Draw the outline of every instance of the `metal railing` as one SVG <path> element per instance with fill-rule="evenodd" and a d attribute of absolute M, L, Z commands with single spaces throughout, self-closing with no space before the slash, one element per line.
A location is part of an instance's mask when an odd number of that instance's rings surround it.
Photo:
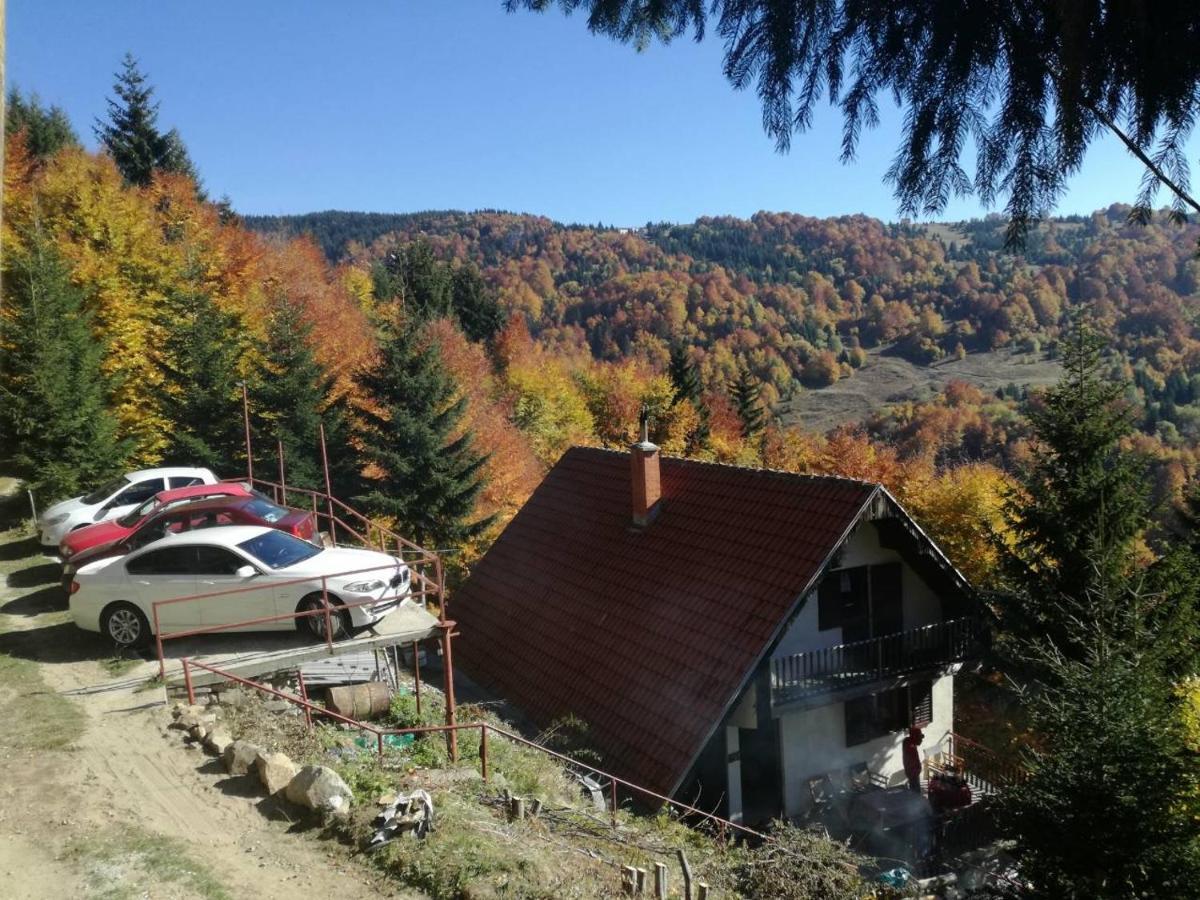
<path fill-rule="evenodd" d="M 663 803 L 686 815 L 698 817 L 718 827 L 719 836 L 730 830 L 761 841 L 772 841 L 770 836 L 658 793 L 555 751 L 503 728 L 485 721 L 399 728 L 388 728 L 353 719 L 334 712 L 309 700 L 301 675 L 297 681 L 303 697 L 225 671 L 216 666 L 185 657 L 182 662 L 185 687 L 189 703 L 195 704 L 195 693 L 190 672 L 195 667 L 227 680 L 289 702 L 300 707 L 304 711 L 306 724 L 311 729 L 314 716 L 321 716 L 373 735 L 380 760 L 384 759 L 387 736 L 418 735 L 440 733 L 455 737 L 459 731 L 476 730 L 480 732 L 479 759 L 482 778 L 486 784 L 489 780 L 489 735 L 497 736 L 516 744 L 528 747 L 575 769 L 583 770 L 609 782 L 609 802 L 612 825 L 616 828 L 619 805 L 618 789 Z M 458 756 L 456 741 L 450 741 L 451 761 L 457 763 Z"/>
<path fill-rule="evenodd" d="M 396 568 L 395 563 L 376 566 L 319 576 L 311 576 L 264 584 L 251 583 L 245 586 L 155 601 L 151 602 L 152 622 L 161 677 L 165 677 L 164 641 L 223 632 L 286 621 L 297 623 L 302 619 L 320 616 L 324 619 L 323 639 L 331 651 L 333 643 L 333 618 L 351 609 L 377 606 L 409 598 L 426 597 L 435 592 L 422 588 L 413 590 L 412 582 L 403 594 L 348 603 L 339 598 L 334 602 L 330 602 L 328 584 L 330 579 L 336 579 L 383 570 L 393 572 Z M 260 591 L 274 592 L 281 588 L 303 585 L 315 585 L 319 582 L 320 588 L 309 593 L 322 595 L 322 603 L 320 608 L 192 627 L 171 631 L 163 629 L 161 608 Z M 443 626 L 448 623 L 443 614 L 438 623 Z"/>
<path fill-rule="evenodd" d="M 975 618 L 960 618 L 878 637 L 775 658 L 771 662 L 772 699 L 775 704 L 793 701 L 969 659 L 979 651 L 983 628 Z"/>

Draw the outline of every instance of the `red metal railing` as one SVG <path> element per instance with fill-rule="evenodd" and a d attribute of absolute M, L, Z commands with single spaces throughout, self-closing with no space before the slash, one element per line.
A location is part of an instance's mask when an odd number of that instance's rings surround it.
<path fill-rule="evenodd" d="M 722 834 L 728 829 L 762 841 L 772 841 L 770 836 L 676 800 L 550 749 L 505 729 L 485 722 L 460 723 L 402 728 L 383 728 L 335 713 L 302 697 L 232 674 L 212 665 L 184 657 L 182 661 L 186 691 L 190 703 L 196 703 L 190 672 L 192 667 L 199 668 L 225 679 L 257 690 L 299 706 L 306 711 L 306 722 L 311 726 L 312 715 L 323 716 L 375 735 L 378 756 L 382 759 L 385 751 L 385 735 L 443 733 L 456 736 L 459 731 L 476 729 L 480 730 L 480 755 L 481 773 L 485 783 L 489 780 L 488 747 L 489 734 L 493 734 L 556 759 L 572 767 L 586 771 L 609 782 L 611 817 L 615 828 L 618 805 L 618 786 L 624 788 L 626 792 L 655 800 L 687 815 L 699 817 L 716 825 Z M 457 762 L 457 747 L 452 743 L 451 760 Z"/>
<path fill-rule="evenodd" d="M 343 611 L 366 606 L 375 606 L 404 598 L 399 595 L 389 599 L 374 599 L 350 603 L 340 602 L 334 604 L 329 601 L 328 579 L 342 578 L 381 570 L 394 571 L 396 567 L 393 563 L 325 575 L 275 582 L 268 586 L 270 590 L 299 585 L 313 585 L 320 581 L 320 592 L 323 600 L 322 608 L 260 617 L 232 622 L 165 632 L 161 628 L 160 608 L 269 589 L 255 584 L 205 593 L 183 596 L 152 602 L 152 618 L 161 677 L 165 677 L 164 641 L 174 639 L 221 632 L 290 620 L 297 623 L 300 619 L 321 616 L 325 619 L 324 639 L 332 651 L 333 637 L 332 618 Z M 430 590 L 412 590 L 410 581 L 410 588 L 404 597 L 427 597 Z M 445 625 L 444 609 L 439 607 L 440 616 L 439 623 Z"/>

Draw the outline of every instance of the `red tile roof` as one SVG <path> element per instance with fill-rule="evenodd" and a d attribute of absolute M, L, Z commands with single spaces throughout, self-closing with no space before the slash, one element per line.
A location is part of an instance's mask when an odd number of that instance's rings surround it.
<path fill-rule="evenodd" d="M 642 533 L 631 528 L 631 473 L 628 453 L 577 447 L 565 453 L 473 571 L 469 580 L 451 599 L 450 614 L 461 626 L 455 657 L 473 678 L 505 697 L 542 726 L 570 712 L 589 723 L 586 740 L 603 754 L 603 769 L 666 795 L 673 792 L 826 560 L 878 489 L 877 485 L 844 478 L 799 475 L 662 457 L 662 510 Z"/>

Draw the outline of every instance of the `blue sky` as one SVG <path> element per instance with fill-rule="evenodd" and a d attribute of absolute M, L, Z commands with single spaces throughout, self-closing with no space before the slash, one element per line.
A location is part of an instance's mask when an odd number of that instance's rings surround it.
<path fill-rule="evenodd" d="M 826 216 L 862 212 L 887 220 L 897 219 L 895 200 L 882 179 L 897 142 L 899 115 L 889 110 L 880 128 L 865 135 L 857 163 L 838 163 L 840 122 L 831 109 L 819 114 L 812 132 L 794 139 L 791 154 L 779 155 L 761 129 L 760 109 L 754 93 L 733 91 L 720 73 L 720 41 L 686 39 L 640 52 L 588 33 L 582 16 L 504 14 L 500 0 L 401 0 L 342 3 L 307 0 L 210 0 L 188 3 L 153 0 L 8 0 L 8 81 L 64 108 L 90 146 L 92 119 L 104 111 L 114 72 L 125 50 L 135 53 L 158 90 L 161 124 L 179 128 L 212 196 L 228 195 L 243 213 L 287 213 L 336 208 L 379 211 L 497 208 L 548 215 L 559 220 L 624 225 L 726 214 L 746 216 L 763 209 Z M 1112 140 L 1094 146 L 1059 212 L 1083 212 L 1134 199 L 1141 168 Z M 987 212 L 972 199 L 953 202 L 942 219 L 959 219 Z M 1200 157 L 1200 140 L 1193 140 L 1191 158 Z"/>

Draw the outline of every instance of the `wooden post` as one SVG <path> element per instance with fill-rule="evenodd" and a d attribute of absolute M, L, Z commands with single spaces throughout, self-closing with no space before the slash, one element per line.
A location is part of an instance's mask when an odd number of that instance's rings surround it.
<path fill-rule="evenodd" d="M 635 891 L 639 895 L 643 895 L 645 892 L 647 877 L 647 871 L 643 868 L 636 868 L 636 875 L 637 878 Z"/>
<path fill-rule="evenodd" d="M 703 881 L 698 881 L 698 889 L 697 900 L 708 900 L 709 892 L 709 885 Z"/>
<path fill-rule="evenodd" d="M 539 798 L 535 798 L 531 804 L 530 815 L 535 818 L 539 815 L 543 805 L 543 801 Z"/>
<path fill-rule="evenodd" d="M 666 900 L 667 896 L 668 887 L 667 868 L 665 864 L 656 862 L 654 865 L 655 869 L 655 896 L 656 900 Z"/>
<path fill-rule="evenodd" d="M 525 817 L 525 810 L 524 799 L 520 797 L 512 797 L 510 804 L 510 819 L 513 821 L 522 821 Z"/>
<path fill-rule="evenodd" d="M 637 878 L 637 872 L 636 867 L 625 865 L 621 867 L 621 881 L 623 894 L 633 896 L 636 890 Z"/>
<path fill-rule="evenodd" d="M 421 715 L 421 686 L 419 656 L 419 642 L 415 641 L 412 644 L 414 675 L 414 683 L 416 710 L 418 717 Z"/>
<path fill-rule="evenodd" d="M 685 900 L 693 900 L 692 870 L 684 850 L 681 848 L 677 850 L 678 858 L 681 866 L 684 885 L 684 896 Z"/>

